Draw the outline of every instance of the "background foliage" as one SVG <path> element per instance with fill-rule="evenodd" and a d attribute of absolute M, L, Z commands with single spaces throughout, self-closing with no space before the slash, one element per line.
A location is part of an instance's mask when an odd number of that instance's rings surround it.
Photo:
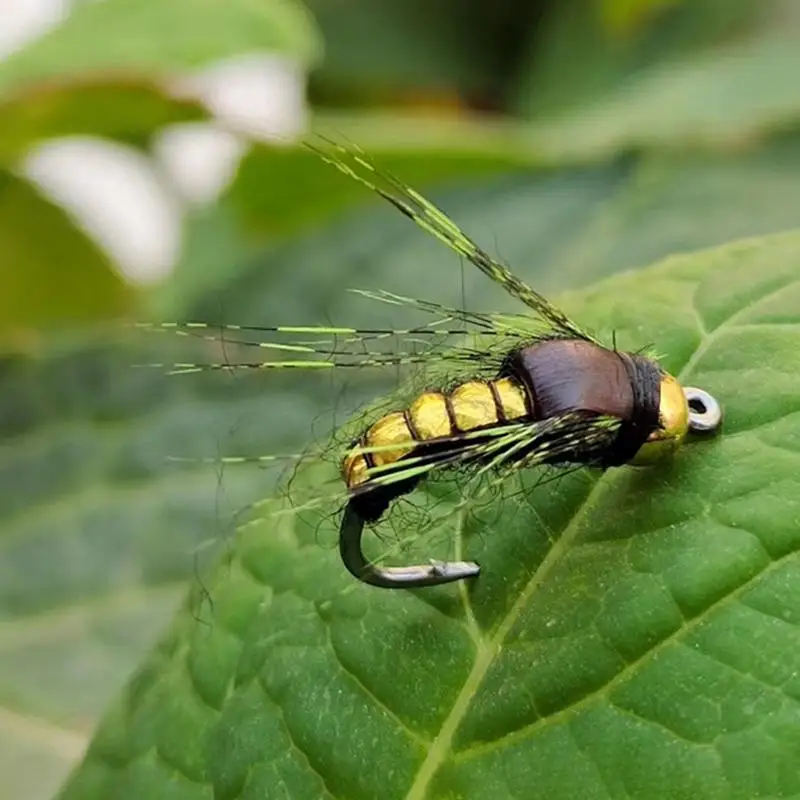
<path fill-rule="evenodd" d="M 521 3 L 324 2 L 230 2 L 108 0 L 80 4 L 67 24 L 0 64 L 0 337 L 5 355 L 0 365 L 0 766 L 8 797 L 47 797 L 79 757 L 98 719 L 167 625 L 188 586 L 194 597 L 109 714 L 89 760 L 68 786 L 67 797 L 178 796 L 282 796 L 394 796 L 469 796 L 469 786 L 520 797 L 533 774 L 555 796 L 690 796 L 719 797 L 800 792 L 796 779 L 795 562 L 793 329 L 799 244 L 790 234 L 681 260 L 569 301 L 580 319 L 643 344 L 652 339 L 678 369 L 689 367 L 729 403 L 730 438 L 662 478 L 615 477 L 593 515 L 618 502 L 630 540 L 602 526 L 590 531 L 583 483 L 565 485 L 545 513 L 552 528 L 575 518 L 575 540 L 598 545 L 570 550 L 532 603 L 519 583 L 482 588 L 471 624 L 443 593 L 427 602 L 354 590 L 327 609 L 328 632 L 311 612 L 345 582 L 333 552 L 299 533 L 253 528 L 233 549 L 232 518 L 246 503 L 267 494 L 275 475 L 251 466 L 224 469 L 169 463 L 167 456 L 290 452 L 327 433 L 332 418 L 393 380 L 367 373 L 339 388 L 289 375 L 267 381 L 258 375 L 169 377 L 129 365 L 185 355 L 167 337 L 132 338 L 93 327 L 101 321 L 157 316 L 248 323 L 407 324 L 346 293 L 347 287 L 378 288 L 495 311 L 510 302 L 389 210 L 365 205 L 372 200 L 298 148 L 253 145 L 225 195 L 187 220 L 184 256 L 170 281 L 144 294 L 121 279 L 106 255 L 18 170 L 21 157 L 37 142 L 75 133 L 104 136 L 146 151 L 161 126 L 205 117 L 201 104 L 165 88 L 176 73 L 252 49 L 282 53 L 308 67 L 315 130 L 351 139 L 443 205 L 466 229 L 546 293 L 581 287 L 674 253 L 773 233 L 798 226 L 800 12 L 795 2 L 649 0 Z M 521 597 L 510 651 L 471 685 L 469 671 Z M 485 556 L 506 568 L 521 529 L 487 535 Z M 200 586 L 210 589 L 215 609 L 196 620 Z M 351 761 L 354 730 L 374 744 L 359 752 L 370 764 Z M 538 717 L 546 733 L 512 739 Z M 532 540 L 527 570 L 548 557 Z M 441 757 L 430 775 L 418 771 L 432 750 Z M 701 359 L 690 356 L 704 335 L 714 340 Z M 403 679 L 389 669 L 402 652 Z M 445 729 L 439 750 L 427 744 Z"/>

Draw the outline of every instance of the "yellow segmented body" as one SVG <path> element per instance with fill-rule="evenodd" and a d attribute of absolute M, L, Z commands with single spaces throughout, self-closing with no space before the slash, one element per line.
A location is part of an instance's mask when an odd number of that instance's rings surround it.
<path fill-rule="evenodd" d="M 493 380 L 470 380 L 447 392 L 430 391 L 420 394 L 406 410 L 389 413 L 375 422 L 353 446 L 343 460 L 342 472 L 347 488 L 352 489 L 368 482 L 370 469 L 391 465 L 414 451 L 418 446 L 478 429 L 531 417 L 534 412 L 528 393 L 518 381 L 509 376 Z"/>

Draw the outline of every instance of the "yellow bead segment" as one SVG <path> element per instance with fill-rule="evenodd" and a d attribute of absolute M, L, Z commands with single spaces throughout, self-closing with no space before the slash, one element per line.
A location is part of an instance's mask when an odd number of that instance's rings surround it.
<path fill-rule="evenodd" d="M 371 426 L 364 439 L 364 446 L 368 451 L 375 466 L 384 466 L 395 462 L 412 451 L 417 444 L 407 423 L 403 412 L 394 412 L 384 416 Z M 370 448 L 379 448 L 374 451 Z"/>
<path fill-rule="evenodd" d="M 464 432 L 494 424 L 498 422 L 497 409 L 490 388 L 486 383 L 478 381 L 469 381 L 455 388 L 450 395 L 451 406 L 458 431 Z"/>
<path fill-rule="evenodd" d="M 453 433 L 444 395 L 436 392 L 424 392 L 409 406 L 409 415 L 419 440 L 426 440 L 449 436 Z"/>
<path fill-rule="evenodd" d="M 355 446 L 346 456 L 343 461 L 342 472 L 346 487 L 351 489 L 360 485 L 367 480 L 369 467 L 365 457 L 360 451 L 360 444 Z"/>
<path fill-rule="evenodd" d="M 369 479 L 370 461 L 375 468 L 392 464 L 411 452 L 417 444 L 406 422 L 404 412 L 394 412 L 384 416 L 372 425 L 364 436 L 343 459 L 342 472 L 347 487 L 351 489 L 364 483 Z"/>
<path fill-rule="evenodd" d="M 510 378 L 503 378 L 493 382 L 495 387 L 499 402 L 506 420 L 514 420 L 529 415 L 528 407 L 526 403 L 526 395 L 525 391 L 519 383 Z"/>
<path fill-rule="evenodd" d="M 346 485 L 352 489 L 370 480 L 370 466 L 383 467 L 393 464 L 414 451 L 419 444 L 446 437 L 455 437 L 459 434 L 479 428 L 495 426 L 503 420 L 509 421 L 529 416 L 525 390 L 512 378 L 503 378 L 491 382 L 495 389 L 494 394 L 489 383 L 482 381 L 468 381 L 458 386 L 447 396 L 439 392 L 424 392 L 413 401 L 408 410 L 409 425 L 403 412 L 391 412 L 373 424 L 343 460 L 342 471 Z M 498 402 L 503 414 L 498 414 Z"/>

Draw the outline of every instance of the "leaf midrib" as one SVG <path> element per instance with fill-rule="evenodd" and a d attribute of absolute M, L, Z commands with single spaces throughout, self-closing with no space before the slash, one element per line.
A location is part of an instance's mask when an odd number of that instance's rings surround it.
<path fill-rule="evenodd" d="M 576 509 L 555 545 L 551 549 L 487 642 L 476 641 L 477 653 L 473 666 L 438 734 L 416 774 L 404 800 L 424 800 L 431 781 L 440 767 L 450 754 L 453 738 L 470 706 L 470 701 L 479 688 L 506 636 L 516 622 L 528 599 L 543 582 L 562 555 L 571 546 L 591 508 L 614 487 L 619 470 L 615 473 L 607 472 L 599 478 L 584 500 Z M 692 309 L 700 335 L 700 341 L 677 377 L 682 384 L 714 341 L 756 303 L 771 299 L 799 281 L 793 277 L 756 300 L 748 303 L 710 331 L 706 328 L 693 297 Z M 704 619 L 708 608 L 695 617 L 695 624 Z M 622 672 L 627 676 L 631 667 L 640 663 L 641 658 Z M 607 689 L 607 683 L 594 692 L 592 696 Z M 652 652 L 652 648 L 644 654 L 645 658 Z M 570 711 L 575 706 L 570 706 L 562 711 Z M 553 720 L 551 716 L 541 721 Z M 680 631 L 684 631 L 686 626 L 681 626 Z M 722 600 L 729 599 L 727 594 Z"/>

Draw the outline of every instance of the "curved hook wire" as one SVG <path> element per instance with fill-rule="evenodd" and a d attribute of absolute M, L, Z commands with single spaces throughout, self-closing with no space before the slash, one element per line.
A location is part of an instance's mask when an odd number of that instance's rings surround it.
<path fill-rule="evenodd" d="M 340 556 L 346 568 L 358 579 L 371 585 L 383 588 L 415 588 L 438 585 L 476 576 L 480 573 L 480 566 L 473 562 L 432 562 L 427 565 L 414 565 L 403 567 L 383 567 L 377 566 L 366 559 L 361 548 L 361 539 L 365 521 L 356 511 L 351 500 L 345 509 L 340 531 L 339 542 Z"/>

